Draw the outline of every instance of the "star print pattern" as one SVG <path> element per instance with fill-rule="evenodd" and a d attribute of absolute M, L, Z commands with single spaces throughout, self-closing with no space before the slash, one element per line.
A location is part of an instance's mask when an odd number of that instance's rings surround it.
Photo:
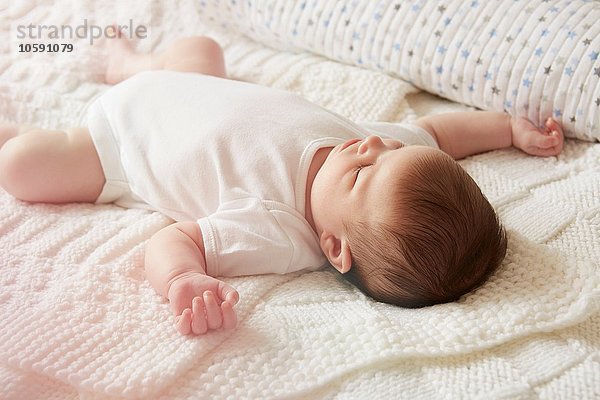
<path fill-rule="evenodd" d="M 236 29 L 258 41 L 283 50 L 304 51 L 308 50 L 338 61 L 384 72 L 413 83 L 420 88 L 458 102 L 490 110 L 504 111 L 540 122 L 551 116 L 560 119 L 567 134 L 592 137 L 600 128 L 600 2 L 592 0 L 502 0 L 476 1 L 450 0 L 305 0 L 285 2 L 274 0 L 202 0 L 198 11 L 207 14 L 224 29 Z"/>

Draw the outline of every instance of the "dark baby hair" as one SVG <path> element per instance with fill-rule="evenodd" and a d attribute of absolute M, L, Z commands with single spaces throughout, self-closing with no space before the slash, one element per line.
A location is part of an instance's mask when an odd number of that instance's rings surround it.
<path fill-rule="evenodd" d="M 419 157 L 407 170 L 400 174 L 392 189 L 394 202 L 388 212 L 387 222 L 369 223 L 362 221 L 345 226 L 353 260 L 352 266 L 344 277 L 375 300 L 404 307 L 415 308 L 453 301 L 481 285 L 498 267 L 505 256 L 507 244 L 506 234 L 493 208 L 475 182 L 459 164 L 449 156 L 440 152 Z"/>

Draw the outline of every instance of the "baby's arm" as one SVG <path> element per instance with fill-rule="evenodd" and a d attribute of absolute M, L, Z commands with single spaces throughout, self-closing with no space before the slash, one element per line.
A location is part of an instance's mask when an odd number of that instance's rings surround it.
<path fill-rule="evenodd" d="M 541 156 L 550 156 L 557 155 L 562 151 L 563 141 L 563 133 L 559 124 L 550 117 L 546 122 L 544 130 L 538 128 L 525 118 L 514 118 L 505 113 L 475 111 L 443 114 L 428 116 L 418 119 L 415 123 L 433 135 L 442 150 L 457 159 L 483 152 L 513 146 L 529 154 Z"/>
<path fill-rule="evenodd" d="M 145 257 L 145 268 L 148 280 L 158 293 L 169 299 L 173 313 L 176 317 L 176 328 L 182 334 L 204 334 L 207 330 L 220 328 L 231 329 L 236 326 L 236 317 L 233 307 L 239 298 L 237 291 L 227 284 L 206 274 L 206 260 L 201 229 L 196 222 L 178 222 L 162 229 L 153 236 L 147 246 Z"/>

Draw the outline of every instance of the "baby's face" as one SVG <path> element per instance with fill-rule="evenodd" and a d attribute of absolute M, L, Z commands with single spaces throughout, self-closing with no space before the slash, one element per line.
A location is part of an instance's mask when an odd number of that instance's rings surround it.
<path fill-rule="evenodd" d="M 400 174 L 419 156 L 431 152 L 440 152 L 439 150 L 424 146 L 404 146 L 401 142 L 391 139 L 383 139 L 378 136 L 370 136 L 365 139 L 353 139 L 337 146 L 330 152 L 326 160 L 318 172 L 314 180 L 311 194 L 312 212 L 317 230 L 327 230 L 331 232 L 343 232 L 342 220 L 348 223 L 356 221 L 385 221 L 386 213 L 393 195 L 392 183 L 397 181 L 396 177 Z"/>

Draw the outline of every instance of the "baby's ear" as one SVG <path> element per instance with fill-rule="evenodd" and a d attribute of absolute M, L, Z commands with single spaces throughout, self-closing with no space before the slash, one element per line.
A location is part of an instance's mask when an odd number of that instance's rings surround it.
<path fill-rule="evenodd" d="M 347 272 L 350 270 L 352 263 L 352 258 L 349 245 L 346 238 L 338 238 L 334 235 L 324 231 L 320 237 L 320 245 L 330 264 L 342 274 Z"/>

